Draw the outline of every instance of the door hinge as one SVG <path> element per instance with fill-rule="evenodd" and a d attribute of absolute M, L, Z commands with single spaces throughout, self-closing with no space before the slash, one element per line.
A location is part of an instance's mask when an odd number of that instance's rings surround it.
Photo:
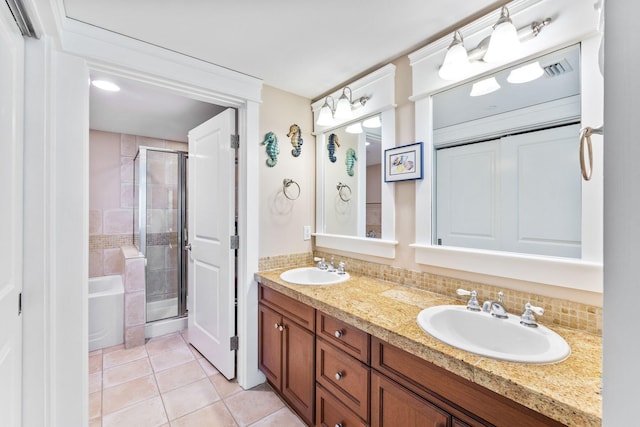
<path fill-rule="evenodd" d="M 239 236 L 237 235 L 234 235 L 230 236 L 230 249 L 233 250 L 238 250 L 239 248 Z"/>
<path fill-rule="evenodd" d="M 232 149 L 238 149 L 239 147 L 239 135 L 235 135 L 234 134 L 230 135 L 230 145 Z"/>
<path fill-rule="evenodd" d="M 230 337 L 230 350 L 233 351 L 237 351 L 238 349 L 239 343 L 238 336 L 234 336 Z"/>
<path fill-rule="evenodd" d="M 21 315 L 22 311 L 22 293 L 19 293 L 18 304 L 18 315 Z"/>

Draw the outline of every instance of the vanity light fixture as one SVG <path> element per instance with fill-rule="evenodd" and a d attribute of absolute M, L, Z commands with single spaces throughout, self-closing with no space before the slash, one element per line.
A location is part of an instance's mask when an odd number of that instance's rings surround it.
<path fill-rule="evenodd" d="M 482 61 L 486 63 L 500 63 L 509 61 L 519 55 L 521 44 L 537 36 L 543 28 L 551 23 L 551 18 L 547 18 L 540 22 L 536 21 L 517 30 L 511 20 L 508 8 L 504 6 L 501 10 L 500 16 L 493 28 L 491 35 L 481 41 L 475 48 L 468 50 L 464 48 L 462 35 L 460 31 L 454 31 L 454 39 L 449 46 L 443 63 L 439 71 L 440 78 L 447 80 L 461 80 L 474 74 L 474 66 Z"/>
<path fill-rule="evenodd" d="M 352 92 L 349 87 L 345 87 L 343 90 L 341 95 L 336 103 L 331 95 L 327 96 L 319 112 L 316 124 L 320 126 L 330 126 L 336 123 L 334 121 L 342 122 L 353 118 L 353 108 L 364 106 L 370 97 L 364 96 L 352 101 Z M 329 99 L 331 99 L 331 107 L 329 104 Z M 349 92 L 349 96 L 347 96 L 347 91 Z"/>
<path fill-rule="evenodd" d="M 346 127 L 345 132 L 353 134 L 359 134 L 363 133 L 363 130 L 362 125 L 360 122 L 356 122 Z"/>
<path fill-rule="evenodd" d="M 494 76 L 486 79 L 479 81 L 473 84 L 470 96 L 474 97 L 479 96 L 485 95 L 496 91 L 500 89 L 501 87 Z"/>
<path fill-rule="evenodd" d="M 467 51 L 464 46 L 462 36 L 459 31 L 455 31 L 454 34 L 453 40 L 449 46 L 443 63 L 439 70 L 439 76 L 445 80 L 460 80 L 468 76 L 471 71 L 471 64 L 469 60 Z"/>
<path fill-rule="evenodd" d="M 106 91 L 115 92 L 120 91 L 120 87 L 114 83 L 109 81 L 103 80 L 94 80 L 90 82 L 94 86 L 98 88 Z"/>
<path fill-rule="evenodd" d="M 501 16 L 493 27 L 488 47 L 483 59 L 487 63 L 500 63 L 505 62 L 514 58 L 519 54 L 521 48 L 520 41 L 517 30 L 510 18 L 508 7 L 503 6 L 501 10 Z"/>
<path fill-rule="evenodd" d="M 318 118 L 316 123 L 320 126 L 330 126 L 334 124 L 334 117 L 335 103 L 333 98 L 330 95 L 325 98 L 325 101 L 321 108 L 319 112 Z M 331 106 L 329 106 L 329 99 L 331 99 Z"/>
<path fill-rule="evenodd" d="M 541 77 L 544 73 L 543 69 L 538 61 L 536 61 L 513 70 L 508 74 L 507 80 L 509 83 L 516 84 L 529 82 L 537 79 Z"/>

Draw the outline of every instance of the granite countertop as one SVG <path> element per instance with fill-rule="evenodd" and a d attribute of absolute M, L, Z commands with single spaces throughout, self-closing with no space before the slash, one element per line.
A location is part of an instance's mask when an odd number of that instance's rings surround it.
<path fill-rule="evenodd" d="M 423 359 L 569 426 L 600 426 L 602 402 L 600 393 L 602 338 L 598 336 L 571 329 L 546 325 L 542 317 L 540 323 L 557 332 L 570 344 L 572 353 L 569 358 L 561 363 L 546 365 L 533 365 L 500 361 L 480 356 L 455 348 L 428 335 L 417 325 L 416 317 L 421 310 L 430 306 L 461 303 L 455 299 L 429 292 L 355 274 L 346 282 L 329 286 L 299 286 L 282 281 L 279 276 L 284 270 L 274 270 L 255 273 L 256 280 L 273 289 L 324 312 Z"/>

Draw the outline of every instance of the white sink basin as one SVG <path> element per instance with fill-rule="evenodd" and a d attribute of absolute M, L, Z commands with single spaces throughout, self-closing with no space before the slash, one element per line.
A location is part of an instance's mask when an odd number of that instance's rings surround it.
<path fill-rule="evenodd" d="M 329 272 L 325 270 L 321 270 L 316 267 L 304 267 L 300 268 L 292 269 L 282 273 L 280 276 L 281 279 L 292 284 L 303 285 L 317 286 L 338 284 L 347 280 L 350 278 L 349 273 L 340 274 L 333 272 Z"/>
<path fill-rule="evenodd" d="M 542 364 L 555 363 L 565 360 L 569 356 L 571 351 L 567 342 L 555 332 L 541 325 L 536 328 L 527 327 L 520 324 L 520 317 L 509 314 L 509 319 L 498 319 L 485 312 L 474 312 L 467 310 L 465 306 L 453 305 L 444 305 L 427 308 L 418 313 L 417 321 L 420 327 L 426 332 L 443 342 L 466 351 L 491 358 L 514 362 Z"/>

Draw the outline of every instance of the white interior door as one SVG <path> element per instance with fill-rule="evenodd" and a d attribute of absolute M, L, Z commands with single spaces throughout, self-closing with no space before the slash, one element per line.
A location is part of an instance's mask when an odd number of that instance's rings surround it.
<path fill-rule="evenodd" d="M 190 342 L 199 351 L 228 379 L 235 378 L 235 351 L 231 349 L 230 341 L 235 334 L 235 250 L 231 249 L 230 239 L 235 233 L 235 149 L 231 148 L 230 136 L 235 129 L 235 110 L 228 109 L 189 132 L 189 154 L 188 241 L 191 246 L 188 273 L 188 321 Z"/>
<path fill-rule="evenodd" d="M 24 57 L 24 41 L 5 2 L 0 5 L 0 194 L 4 205 L 0 212 L 0 235 L 2 239 L 0 246 L 0 424 L 9 427 L 21 426 L 22 394 L 22 323 L 19 311 L 19 298 L 22 288 L 22 137 L 24 88 L 23 83 Z"/>

